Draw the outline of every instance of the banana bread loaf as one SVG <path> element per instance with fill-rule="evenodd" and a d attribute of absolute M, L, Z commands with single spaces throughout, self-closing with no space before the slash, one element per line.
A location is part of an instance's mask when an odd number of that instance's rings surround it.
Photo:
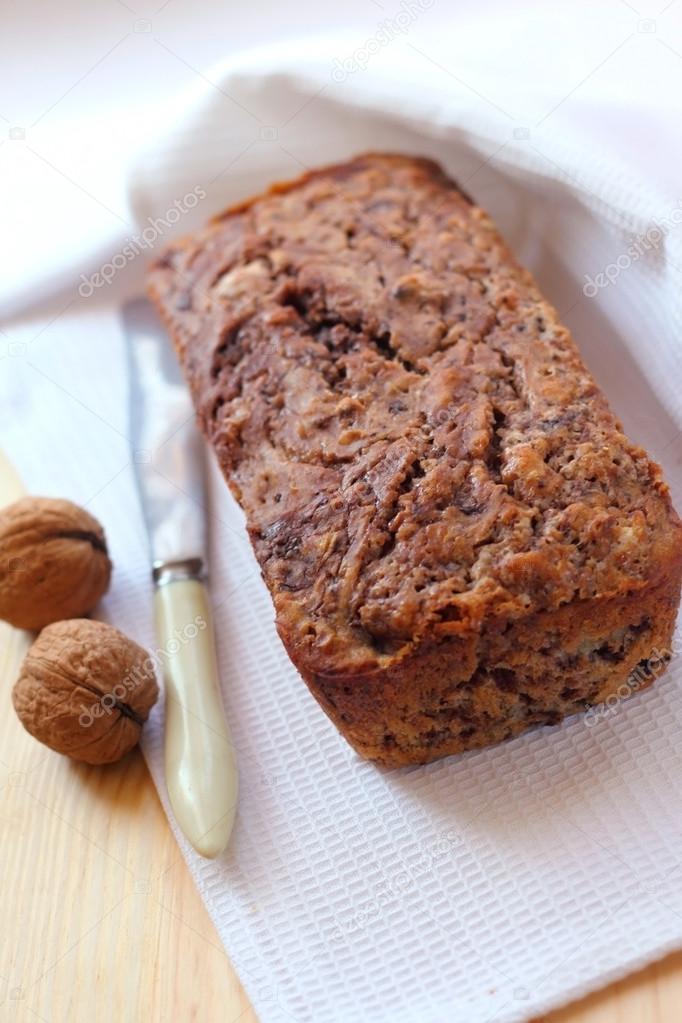
<path fill-rule="evenodd" d="M 372 153 L 310 174 L 222 214 L 199 233 L 173 245 L 151 270 L 150 292 L 174 340 L 203 429 L 248 520 L 249 535 L 275 605 L 277 629 L 292 660 L 342 734 L 362 756 L 390 765 L 417 763 L 502 740 L 650 683 L 669 657 L 682 573 L 682 532 L 657 465 L 627 439 L 553 308 L 542 297 L 531 275 L 514 261 L 491 220 L 432 161 Z"/>

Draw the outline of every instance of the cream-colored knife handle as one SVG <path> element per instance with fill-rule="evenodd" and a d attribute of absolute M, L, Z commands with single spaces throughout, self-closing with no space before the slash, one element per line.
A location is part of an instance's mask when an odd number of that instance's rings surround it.
<path fill-rule="evenodd" d="M 205 585 L 197 579 L 179 578 L 163 582 L 156 588 L 155 599 L 157 637 L 161 648 L 166 687 L 165 750 L 166 779 L 170 800 L 177 823 L 193 847 L 203 856 L 213 858 L 226 848 L 233 825 L 238 795 L 238 778 L 234 749 L 221 700 L 211 612 Z"/>

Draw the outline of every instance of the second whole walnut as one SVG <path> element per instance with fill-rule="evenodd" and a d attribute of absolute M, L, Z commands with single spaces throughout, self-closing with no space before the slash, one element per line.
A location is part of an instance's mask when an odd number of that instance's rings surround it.
<path fill-rule="evenodd" d="M 61 619 L 81 617 L 89 613 L 108 589 L 112 569 L 103 528 L 97 520 L 84 509 L 68 500 L 27 496 L 0 510 L 0 617 L 16 627 L 35 631 Z"/>
<path fill-rule="evenodd" d="M 137 744 L 144 724 L 158 696 L 158 688 L 152 659 L 145 650 L 111 625 L 87 619 L 72 619 L 55 623 L 44 628 L 26 655 L 12 693 L 14 707 L 25 729 L 37 739 L 57 752 L 90 764 L 104 764 L 118 760 Z"/>

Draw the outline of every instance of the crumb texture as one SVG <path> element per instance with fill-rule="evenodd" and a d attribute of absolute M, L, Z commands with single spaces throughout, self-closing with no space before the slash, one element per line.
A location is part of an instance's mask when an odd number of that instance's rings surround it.
<path fill-rule="evenodd" d="M 455 640 L 480 643 L 491 622 L 518 623 L 575 604 L 605 602 L 647 590 L 675 563 L 679 582 L 679 526 L 657 466 L 626 437 L 553 308 L 542 298 L 531 275 L 515 262 L 489 217 L 427 160 L 370 154 L 307 176 L 216 218 L 203 232 L 172 247 L 152 271 L 151 292 L 173 334 L 201 420 L 233 491 L 246 511 L 252 542 L 274 599 L 281 636 L 306 678 L 392 672 L 420 652 Z"/>

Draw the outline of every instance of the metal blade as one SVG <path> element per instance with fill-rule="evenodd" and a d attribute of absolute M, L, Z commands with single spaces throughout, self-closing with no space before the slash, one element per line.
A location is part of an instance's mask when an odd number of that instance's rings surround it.
<path fill-rule="evenodd" d="M 130 359 L 130 421 L 133 456 L 141 499 L 149 536 L 152 561 L 155 569 L 166 563 L 204 559 L 205 543 L 204 446 L 195 424 L 194 411 L 171 344 L 151 304 L 142 298 L 125 304 L 121 313 Z"/>

